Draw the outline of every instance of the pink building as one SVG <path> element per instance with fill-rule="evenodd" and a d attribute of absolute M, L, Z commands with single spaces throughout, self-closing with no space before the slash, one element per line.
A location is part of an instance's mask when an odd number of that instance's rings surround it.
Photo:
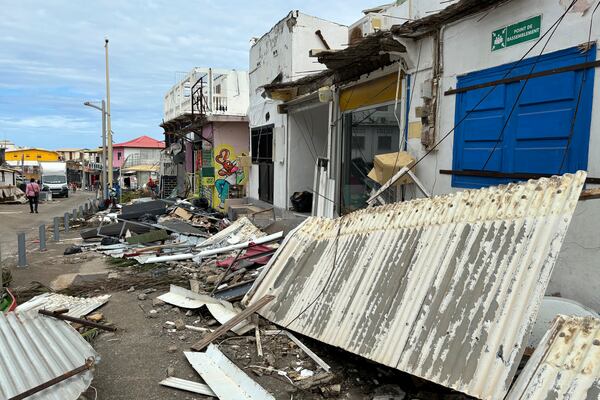
<path fill-rule="evenodd" d="M 129 156 L 128 164 L 132 164 L 134 158 L 138 160 L 134 162 L 138 164 L 143 160 L 145 160 L 141 163 L 147 163 L 155 161 L 157 164 L 160 159 L 160 151 L 165 148 L 164 142 L 152 138 L 148 136 L 144 135 L 129 141 L 121 143 L 113 144 L 113 164 L 114 168 L 121 168 Z"/>

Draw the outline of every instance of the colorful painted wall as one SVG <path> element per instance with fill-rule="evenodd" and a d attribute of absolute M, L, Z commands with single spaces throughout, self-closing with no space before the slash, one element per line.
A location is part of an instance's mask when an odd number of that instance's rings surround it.
<path fill-rule="evenodd" d="M 246 185 L 249 171 L 244 158 L 249 155 L 248 122 L 213 122 L 203 129 L 203 138 L 212 139 L 212 149 L 206 141 L 202 151 L 202 193 L 206 198 L 209 191 L 211 194 L 212 208 L 225 211 L 228 206 L 228 198 L 244 198 L 246 194 Z"/>

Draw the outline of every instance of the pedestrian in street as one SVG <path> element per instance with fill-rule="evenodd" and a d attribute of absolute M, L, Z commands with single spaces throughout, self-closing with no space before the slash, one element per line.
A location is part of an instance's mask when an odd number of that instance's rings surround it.
<path fill-rule="evenodd" d="M 31 178 L 29 183 L 26 186 L 26 197 L 28 198 L 29 202 L 30 209 L 30 213 L 38 213 L 39 196 L 40 190 L 40 186 L 36 182 L 34 178 Z"/>

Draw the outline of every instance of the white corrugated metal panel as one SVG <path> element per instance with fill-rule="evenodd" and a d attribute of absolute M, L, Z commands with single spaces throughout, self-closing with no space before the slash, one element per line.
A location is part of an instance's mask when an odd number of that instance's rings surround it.
<path fill-rule="evenodd" d="M 44 309 L 49 311 L 53 311 L 61 309 L 69 309 L 69 311 L 66 315 L 78 318 L 83 317 L 101 306 L 107 302 L 111 296 L 109 295 L 105 295 L 89 298 L 67 296 L 55 293 L 45 293 L 40 295 L 39 295 L 24 303 L 19 305 L 16 310 L 22 312 Z"/>
<path fill-rule="evenodd" d="M 57 319 L 40 315 L 34 312 L 26 313 L 11 312 L 6 314 L 0 313 L 0 399 L 7 399 L 48 381 L 85 364 L 86 360 L 91 357 L 99 361 L 99 356 L 91 346 L 69 324 Z M 92 372 L 88 370 L 29 397 L 32 400 L 75 400 L 87 389 L 93 379 Z"/>
<path fill-rule="evenodd" d="M 159 382 L 159 384 L 165 386 L 194 393 L 201 394 L 208 396 L 217 397 L 210 387 L 204 384 L 183 379 L 174 377 L 169 377 Z"/>
<path fill-rule="evenodd" d="M 220 399 L 243 400 L 275 400 L 275 398 L 228 359 L 215 345 L 211 344 L 205 352 L 185 352 L 184 354 L 192 366 Z"/>
<path fill-rule="evenodd" d="M 157 297 L 164 302 L 181 308 L 190 309 L 197 309 L 209 303 L 217 303 L 220 301 L 208 295 L 195 293 L 190 290 L 174 285 L 170 285 L 170 291 Z"/>
<path fill-rule="evenodd" d="M 600 400 L 600 320 L 592 317 L 580 317 L 558 316 L 551 329 L 547 332 L 542 341 L 525 367 L 506 400 L 543 400 L 547 399 L 560 400 Z"/>
<path fill-rule="evenodd" d="M 204 248 L 214 246 L 220 246 L 245 242 L 267 235 L 257 227 L 246 217 L 242 217 L 231 224 L 231 225 L 217 233 L 201 243 L 200 247 Z M 235 237 L 235 242 L 229 243 L 227 241 Z"/>
<path fill-rule="evenodd" d="M 524 349 L 524 340 L 534 320 L 586 177 L 585 171 L 573 174 L 516 184 L 469 191 L 364 210 L 336 219 L 309 218 L 288 236 L 246 298 L 246 304 L 267 294 L 275 295 L 276 299 L 259 311 L 265 318 L 308 336 L 431 381 L 483 399 L 501 399 L 506 393 Z"/>

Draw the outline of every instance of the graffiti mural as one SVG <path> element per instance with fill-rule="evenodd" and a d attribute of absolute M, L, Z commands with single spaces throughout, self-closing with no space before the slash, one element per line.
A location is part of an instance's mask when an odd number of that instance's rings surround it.
<path fill-rule="evenodd" d="M 247 175 L 241 165 L 240 167 L 234 148 L 228 145 L 221 145 L 216 148 L 214 153 L 215 179 L 214 183 L 215 187 L 213 202 L 213 207 L 221 209 L 225 209 L 226 206 L 225 201 L 229 198 L 232 186 L 236 186 L 244 185 L 247 179 Z"/>

